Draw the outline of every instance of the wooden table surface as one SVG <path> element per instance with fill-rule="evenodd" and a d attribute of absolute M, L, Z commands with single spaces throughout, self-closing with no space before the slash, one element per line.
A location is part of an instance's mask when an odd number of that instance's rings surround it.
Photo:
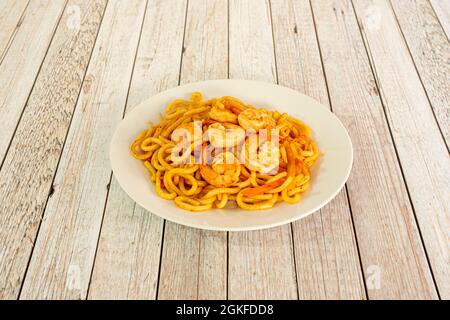
<path fill-rule="evenodd" d="M 98 299 L 102 298 L 147 299 L 450 299 L 450 43 L 450 0 L 193 0 L 0 0 L 0 299 Z M 235 233 L 201 231 L 168 222 L 140 208 L 122 191 L 111 172 L 108 150 L 113 131 L 127 111 L 156 93 L 184 83 L 221 78 L 260 79 L 296 89 L 329 106 L 345 125 L 354 144 L 354 165 L 346 187 L 322 210 L 298 222 L 267 230 Z"/>

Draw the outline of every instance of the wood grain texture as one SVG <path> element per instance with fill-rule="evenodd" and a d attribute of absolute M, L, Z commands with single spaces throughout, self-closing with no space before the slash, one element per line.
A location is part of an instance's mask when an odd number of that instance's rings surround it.
<path fill-rule="evenodd" d="M 38 72 L 65 5 L 66 0 L 44 0 L 42 1 L 32 1 L 28 7 L 24 14 L 23 21 L 13 41 L 0 66 L 0 117 L 2 121 L 0 128 L 0 165 L 4 159 L 9 144 L 14 133 L 15 129 L 32 88 Z"/>
<path fill-rule="evenodd" d="M 226 278 L 227 274 L 226 263 L 226 252 L 227 248 L 226 233 L 200 231 L 181 225 L 167 222 L 165 231 L 164 242 L 164 247 L 161 264 L 161 270 L 160 285 L 158 299 L 226 299 Z"/>
<path fill-rule="evenodd" d="M 450 43 L 439 22 L 430 4 L 427 0 L 417 0 L 413 1 L 391 1 L 392 6 L 414 62 L 435 113 L 436 118 L 440 126 L 440 129 L 446 141 L 447 149 L 450 144 L 450 70 Z M 389 25 L 395 29 L 395 25 Z"/>
<path fill-rule="evenodd" d="M 450 158 L 445 144 L 433 115 L 431 108 L 406 46 L 389 5 L 386 0 L 363 0 L 355 2 L 355 7 L 375 74 L 400 160 L 405 178 L 415 211 L 435 280 L 442 298 L 450 299 L 450 199 L 449 195 L 450 187 Z M 380 14 L 379 24 L 373 26 L 371 18 L 366 15 L 369 10 L 378 10 Z"/>
<path fill-rule="evenodd" d="M 133 0 L 28 0 L 0 0 L 0 237 L 0 299 L 60 298 L 73 299 L 366 299 L 450 299 L 450 197 L 449 118 L 450 0 Z M 165 221 L 141 208 L 125 194 L 111 174 L 108 156 L 110 137 L 125 112 L 149 97 L 178 84 L 227 77 L 277 82 L 302 92 L 331 107 L 349 131 L 354 145 L 354 166 L 346 188 L 323 209 L 304 219 L 278 228 L 252 232 L 229 233 L 201 231 Z M 76 28 L 77 7 L 80 11 L 81 27 Z"/>
<path fill-rule="evenodd" d="M 113 178 L 106 208 L 89 293 L 89 299 L 155 299 L 157 294 L 157 288 L 163 233 L 164 220 L 141 208 L 122 191 L 117 181 Z M 150 0 L 147 5 L 139 48 L 137 54 L 126 110 L 130 110 L 136 105 L 155 94 L 178 84 L 185 19 L 186 1 Z M 114 286 L 109 285 L 114 282 Z"/>
<path fill-rule="evenodd" d="M 448 38 L 450 37 L 450 2 L 447 0 L 430 0 L 431 3 L 435 12 L 438 17 L 441 24 Z"/>
<path fill-rule="evenodd" d="M 27 7 L 29 0 L 5 0 L 0 3 L 0 64 L 7 50 L 22 22 L 21 19 L 25 9 Z"/>
<path fill-rule="evenodd" d="M 110 137 L 123 115 L 134 60 L 136 52 L 145 9 L 146 1 L 132 1 L 119 0 L 108 2 L 92 56 L 79 98 L 55 178 L 53 195 L 49 198 L 22 291 L 21 298 L 47 298 L 82 299 L 86 298 L 90 278 L 106 199 L 107 189 L 111 174 L 108 155 Z"/>
<path fill-rule="evenodd" d="M 348 130 L 353 142 L 354 150 L 354 160 L 352 172 L 347 184 L 355 226 L 369 297 L 370 299 L 395 298 L 431 299 L 437 297 L 432 278 L 403 179 L 375 81 L 360 33 L 351 2 L 344 0 L 336 0 L 326 4 L 321 1 L 312 1 L 313 12 L 333 111 L 339 116 Z"/>
<path fill-rule="evenodd" d="M 229 261 L 228 290 L 230 299 L 294 299 L 298 298 L 293 249 L 291 225 L 285 225 L 280 227 L 264 230 L 248 232 L 234 232 L 229 234 Z M 231 0 L 229 4 L 229 23 L 230 37 L 229 41 L 230 59 L 229 68 L 230 78 L 239 78 L 277 82 L 269 3 L 265 1 L 245 1 Z"/>
<path fill-rule="evenodd" d="M 64 17 L 57 30 L 33 89 L 0 173 L 0 226 L 0 247 L 3 253 L 0 263 L 0 298 L 17 298 L 22 280 L 28 263 L 42 215 L 67 132 L 72 114 L 100 24 L 101 18 L 106 1 L 85 2 L 78 0 L 69 3 L 79 5 L 83 12 L 79 30 L 70 30 L 65 23 L 68 16 Z"/>
<path fill-rule="evenodd" d="M 182 226 L 170 222 L 166 222 L 163 251 L 160 275 L 159 299 L 226 299 L 227 295 L 227 233 L 206 231 Z M 228 72 L 228 43 L 227 2 L 220 0 L 190 0 L 188 8 L 180 78 L 182 84 L 201 80 L 227 78 Z"/>
<path fill-rule="evenodd" d="M 344 188 L 333 201 L 319 212 L 292 224 L 299 295 L 299 299 L 365 299 L 365 291 L 349 205 Z M 316 99 L 324 105 L 329 105 L 328 93 L 322 68 L 320 54 L 317 42 L 310 4 L 308 0 L 272 0 L 271 4 L 278 78 L 280 84 L 297 90 Z"/>
<path fill-rule="evenodd" d="M 163 228 L 163 220 L 140 207 L 124 193 L 117 181 L 113 179 L 111 185 L 103 223 L 91 282 L 89 288 L 89 299 L 155 299 L 157 284 Z"/>

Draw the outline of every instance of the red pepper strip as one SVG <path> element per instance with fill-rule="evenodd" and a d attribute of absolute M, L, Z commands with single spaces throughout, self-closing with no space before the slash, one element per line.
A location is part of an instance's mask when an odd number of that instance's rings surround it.
<path fill-rule="evenodd" d="M 231 106 L 229 107 L 232 113 L 239 115 L 241 111 L 241 110 L 233 106 Z"/>
<path fill-rule="evenodd" d="M 210 125 L 218 122 L 218 121 L 210 119 L 206 119 L 208 120 L 201 120 L 203 121 L 202 124 L 205 125 Z"/>
<path fill-rule="evenodd" d="M 302 168 L 303 170 L 303 165 L 302 161 L 301 161 L 298 159 L 295 160 L 296 166 L 296 175 L 300 175 L 303 171 Z"/>
<path fill-rule="evenodd" d="M 286 179 L 280 179 L 273 182 L 265 184 L 261 186 L 251 188 L 247 188 L 242 191 L 242 195 L 250 197 L 262 194 L 283 184 L 285 180 Z"/>
<path fill-rule="evenodd" d="M 292 151 L 291 147 L 288 142 L 289 141 L 285 141 L 284 144 L 286 152 L 288 163 L 287 169 L 287 173 L 288 177 L 295 177 L 296 173 L 296 165 L 294 155 Z"/>
<path fill-rule="evenodd" d="M 287 169 L 287 176 L 290 177 L 295 178 L 296 174 L 296 166 L 295 157 L 292 150 L 290 145 L 288 141 L 285 141 L 284 144 L 286 150 L 287 162 L 288 160 Z M 294 178 L 288 187 L 289 188 L 294 182 Z"/>

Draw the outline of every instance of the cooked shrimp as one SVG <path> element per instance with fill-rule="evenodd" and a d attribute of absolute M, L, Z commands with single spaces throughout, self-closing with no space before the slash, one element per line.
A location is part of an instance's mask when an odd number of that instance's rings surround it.
<path fill-rule="evenodd" d="M 279 164 L 280 154 L 280 150 L 278 144 L 268 140 L 264 141 L 258 145 L 257 143 L 253 144 L 247 138 L 246 145 L 246 153 L 245 164 L 248 169 L 257 171 L 264 174 L 269 174 L 273 172 L 278 168 Z"/>
<path fill-rule="evenodd" d="M 247 130 L 250 129 L 259 130 L 268 127 L 275 127 L 275 120 L 271 117 L 270 113 L 263 109 L 248 108 L 241 112 L 238 117 L 238 121 L 241 127 Z"/>
<path fill-rule="evenodd" d="M 200 173 L 203 178 L 210 184 L 217 187 L 228 187 L 239 181 L 240 171 L 240 166 L 237 162 L 237 160 L 232 152 L 226 152 L 221 155 L 215 157 L 211 166 L 204 164 L 200 166 Z"/>
<path fill-rule="evenodd" d="M 207 132 L 207 136 L 210 142 L 214 147 L 219 148 L 226 148 L 233 147 L 239 144 L 244 140 L 245 136 L 245 131 L 240 127 L 236 125 L 227 123 L 214 123 L 209 126 Z"/>
<path fill-rule="evenodd" d="M 238 123 L 237 118 L 238 118 L 236 114 L 235 114 L 224 106 L 222 103 L 215 103 L 212 107 L 209 113 L 210 118 L 220 122 L 226 122 L 236 124 Z"/>

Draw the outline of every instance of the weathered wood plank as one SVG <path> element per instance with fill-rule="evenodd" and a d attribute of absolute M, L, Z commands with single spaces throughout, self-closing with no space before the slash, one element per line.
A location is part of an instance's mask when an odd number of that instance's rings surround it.
<path fill-rule="evenodd" d="M 115 179 L 113 178 L 104 217 L 89 293 L 89 299 L 156 299 L 164 221 L 162 219 L 141 208 L 125 194 Z M 150 0 L 148 3 L 139 47 L 136 59 L 127 105 L 127 111 L 131 110 L 134 106 L 160 91 L 178 85 L 184 28 L 185 24 L 186 1 Z"/>
<path fill-rule="evenodd" d="M 197 285 L 199 281 L 198 274 L 198 265 L 200 246 L 200 240 L 201 232 L 195 230 L 193 231 L 188 227 L 177 224 L 166 222 L 166 227 L 164 237 L 164 242 L 163 253 L 161 257 L 161 275 L 159 285 L 158 299 L 186 299 L 195 300 L 198 296 Z M 172 257 L 177 257 L 179 260 L 185 262 L 182 264 L 172 263 Z"/>
<path fill-rule="evenodd" d="M 22 24 L 17 33 L 14 40 L 0 65 L 0 117 L 2 121 L 0 128 L 0 165 L 3 160 L 21 114 L 32 88 L 38 72 L 46 53 L 48 47 L 64 8 L 66 0 L 44 0 L 42 1 L 32 1 L 25 11 Z"/>
<path fill-rule="evenodd" d="M 34 243 L 39 225 L 70 122 L 71 117 L 98 31 L 106 1 L 85 2 L 81 0 L 70 1 L 70 3 L 79 6 L 82 11 L 79 30 L 71 30 L 66 25 L 67 15 L 59 25 L 33 89 L 0 173 L 0 246 L 3 254 L 0 260 L 0 298 L 17 298 Z"/>
<path fill-rule="evenodd" d="M 76 108 L 55 178 L 53 195 L 49 198 L 22 291 L 21 298 L 65 298 L 82 299 L 86 297 L 97 245 L 111 171 L 109 164 L 108 146 L 115 127 L 122 117 L 127 95 L 145 9 L 146 1 L 133 1 L 117 0 L 108 3 L 83 86 Z"/>
<path fill-rule="evenodd" d="M 25 9 L 27 7 L 29 0 L 5 0 L 0 3 L 0 64 L 6 51 L 13 39 L 16 33 L 22 22 L 21 19 Z"/>
<path fill-rule="evenodd" d="M 450 38 L 450 2 L 447 0 L 430 0 L 431 3 L 435 12 L 438 17 L 441 24 L 448 38 Z"/>
<path fill-rule="evenodd" d="M 369 298 L 403 298 L 428 299 L 437 297 L 432 278 L 403 179 L 375 81 L 360 33 L 351 2 L 346 0 L 336 0 L 331 2 L 312 1 L 313 12 L 333 111 L 339 116 L 348 130 L 353 142 L 354 150 L 354 161 L 352 173 L 347 184 L 362 262 L 366 279 Z"/>
<path fill-rule="evenodd" d="M 346 193 L 343 191 L 329 204 L 317 213 L 293 224 L 294 238 L 294 245 L 296 257 L 297 276 L 299 285 L 299 294 L 301 299 L 366 299 L 365 290 L 355 237 L 352 227 L 352 222 L 349 211 Z"/>
<path fill-rule="evenodd" d="M 417 0 L 413 1 L 391 1 L 392 5 L 394 11 L 403 34 L 406 40 L 408 47 L 416 66 L 433 108 L 442 133 L 446 140 L 447 147 L 450 146 L 450 83 L 449 79 L 450 75 L 450 43 L 439 22 L 430 4 L 427 0 Z"/>
<path fill-rule="evenodd" d="M 227 233 L 205 231 L 186 227 L 169 222 L 166 222 L 158 298 L 163 299 L 226 299 L 227 283 Z M 228 72 L 228 39 L 227 2 L 220 0 L 190 0 L 188 5 L 183 55 L 180 79 L 182 84 L 209 79 L 227 78 Z"/>
<path fill-rule="evenodd" d="M 384 105 L 403 171 L 430 263 L 439 292 L 442 298 L 450 299 L 450 199 L 449 195 L 450 187 L 450 158 L 445 144 L 433 115 L 432 110 L 408 50 L 396 22 L 390 6 L 386 0 L 363 0 L 354 2 L 355 8 L 369 54 Z M 372 18 L 367 16 L 369 9 L 378 12 L 380 19 L 377 24 L 373 24 Z M 442 62 L 441 69 L 450 71 L 450 66 Z M 440 90 L 448 92 L 448 84 Z M 446 111 L 450 110 L 447 102 Z M 434 88 L 439 89 L 436 83 Z M 423 14 L 426 8 L 422 8 Z"/>
<path fill-rule="evenodd" d="M 159 266 L 163 228 L 163 220 L 140 207 L 124 193 L 117 181 L 113 179 L 111 185 L 100 238 L 91 282 L 89 288 L 89 299 L 155 299 Z"/>
<path fill-rule="evenodd" d="M 293 223 L 293 234 L 296 266 L 300 299 L 365 299 L 365 291 L 349 206 L 345 188 L 333 201 L 319 212 Z M 316 99 L 325 105 L 329 105 L 327 89 L 323 72 L 309 0 L 271 0 L 277 69 L 279 84 L 298 90 Z"/>
<path fill-rule="evenodd" d="M 215 0 L 211 1 L 205 0 L 189 0 L 189 6 L 187 16 L 181 74 L 181 83 L 187 83 L 211 79 L 220 79 L 227 78 L 228 74 L 228 7 L 226 1 Z"/>
<path fill-rule="evenodd" d="M 297 287 L 294 261 L 292 236 L 290 224 L 285 226 L 259 231 L 229 233 L 229 261 L 228 290 L 230 299 L 297 299 Z M 229 43 L 230 57 L 229 70 L 231 78 L 238 78 L 260 80 L 272 82 L 277 81 L 272 34 L 269 3 L 265 1 L 247 1 L 231 0 L 229 4 L 230 8 L 229 15 L 230 19 L 229 24 L 230 36 Z"/>

